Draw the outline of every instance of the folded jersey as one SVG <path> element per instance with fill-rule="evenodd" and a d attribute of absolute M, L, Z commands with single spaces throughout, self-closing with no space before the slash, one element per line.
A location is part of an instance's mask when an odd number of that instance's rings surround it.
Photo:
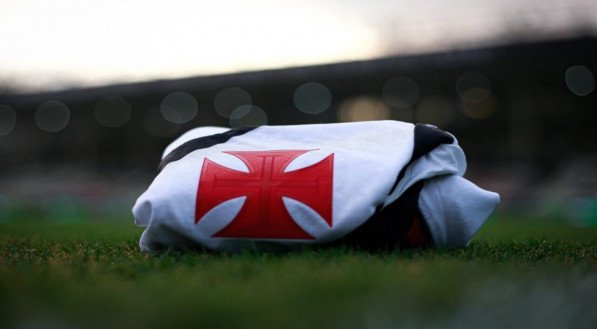
<path fill-rule="evenodd" d="M 347 243 L 374 249 L 431 245 L 438 247 L 464 247 L 499 203 L 499 195 L 483 190 L 462 177 L 466 169 L 464 153 L 453 136 L 432 126 L 394 121 L 372 121 L 366 122 L 284 126 L 262 126 L 255 128 L 230 129 L 214 127 L 201 127 L 187 132 L 165 149 L 156 178 L 138 199 L 133 209 L 136 224 L 147 227 L 140 238 L 140 249 L 150 251 L 166 247 L 200 246 L 215 250 L 238 251 L 247 248 L 267 248 L 275 244 L 290 247 L 306 244 L 324 244 Z"/>

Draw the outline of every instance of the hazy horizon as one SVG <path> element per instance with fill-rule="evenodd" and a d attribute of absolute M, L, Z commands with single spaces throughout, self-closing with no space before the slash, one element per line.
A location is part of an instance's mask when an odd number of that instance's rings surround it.
<path fill-rule="evenodd" d="M 0 2 L 0 38 L 3 42 L 3 50 L 0 54 L 0 85 L 21 91 L 44 91 L 161 79 L 166 79 L 370 59 L 393 55 L 432 52 L 505 43 L 518 40 L 537 40 L 567 38 L 582 32 L 593 34 L 597 31 L 597 5 L 587 0 L 567 1 L 561 0 L 517 2 L 513 0 L 477 2 L 471 0 L 449 1 L 432 0 L 427 2 L 378 0 L 366 2 L 334 0 L 321 4 L 313 0 L 301 1 L 235 1 L 229 0 L 214 2 L 178 0 L 170 1 L 167 7 L 155 2 L 133 0 L 96 2 L 68 0 L 57 0 L 50 3 L 33 0 L 9 1 Z"/>

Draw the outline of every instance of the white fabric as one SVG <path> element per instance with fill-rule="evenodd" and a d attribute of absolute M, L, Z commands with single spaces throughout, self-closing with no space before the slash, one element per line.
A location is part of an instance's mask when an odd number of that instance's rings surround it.
<path fill-rule="evenodd" d="M 419 196 L 419 208 L 428 226 L 435 246 L 449 248 L 466 246 L 477 231 L 495 209 L 500 201 L 499 194 L 484 190 L 464 178 L 454 175 L 444 175 L 426 180 Z"/>
<path fill-rule="evenodd" d="M 136 225 L 147 226 L 140 240 L 140 249 L 149 251 L 168 246 L 201 245 L 211 249 L 233 251 L 253 247 L 262 248 L 271 244 L 290 246 L 308 243 L 323 243 L 338 239 L 355 229 L 372 216 L 378 206 L 390 204 L 415 182 L 437 176 L 460 177 L 467 167 L 464 155 L 457 143 L 441 146 L 409 165 L 403 178 L 395 189 L 391 189 L 400 171 L 410 160 L 414 145 L 414 124 L 395 121 L 371 121 L 339 124 L 283 126 L 262 126 L 241 135 L 233 137 L 227 142 L 191 152 L 180 160 L 169 163 L 157 176 L 147 190 L 138 199 L 133 209 Z M 203 164 L 206 159 L 233 170 L 250 172 L 244 162 L 225 151 L 265 151 L 270 150 L 311 150 L 295 158 L 286 168 L 285 173 L 311 166 L 333 154 L 333 172 L 332 227 L 328 226 L 318 213 L 299 201 L 284 196 L 283 202 L 292 219 L 306 232 L 316 239 L 310 240 L 213 238 L 215 234 L 232 222 L 243 206 L 246 198 L 240 197 L 224 201 L 207 212 L 199 222 L 195 224 L 195 203 Z M 483 197 L 475 198 L 484 193 L 467 187 L 462 178 L 456 179 L 431 179 L 423 189 L 419 204 L 437 246 L 458 246 L 466 243 L 486 218 L 488 206 L 478 206 L 465 202 L 463 198 L 483 201 Z M 224 132 L 226 128 L 205 127 L 195 129 L 182 136 L 166 148 L 164 156 L 183 143 L 194 138 Z M 456 210 L 438 211 L 435 206 L 446 206 L 446 202 L 458 205 Z M 462 198 L 454 195 L 442 200 L 443 193 L 463 192 Z M 470 215 L 466 212 L 471 206 L 473 210 Z M 466 231 L 461 234 L 457 232 L 462 229 Z"/>
<path fill-rule="evenodd" d="M 386 199 L 384 203 L 384 207 L 394 202 L 410 187 L 417 182 L 432 177 L 451 174 L 461 176 L 465 173 L 467 164 L 464 153 L 458 144 L 455 137 L 453 144 L 442 144 L 429 153 L 422 156 L 407 167 L 403 178 L 396 187 Z"/>

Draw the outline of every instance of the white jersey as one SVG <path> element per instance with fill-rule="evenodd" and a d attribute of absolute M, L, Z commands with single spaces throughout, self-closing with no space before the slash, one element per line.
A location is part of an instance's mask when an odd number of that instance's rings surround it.
<path fill-rule="evenodd" d="M 133 209 L 136 225 L 147 226 L 140 240 L 140 249 L 150 251 L 166 247 L 199 246 L 214 250 L 234 251 L 273 245 L 296 246 L 306 244 L 323 244 L 366 235 L 375 240 L 377 235 L 399 239 L 404 233 L 404 214 L 417 210 L 422 216 L 435 246 L 440 247 L 465 246 L 500 201 L 497 194 L 480 189 L 462 177 L 466 169 L 466 159 L 454 136 L 430 126 L 393 121 L 371 121 L 367 122 L 284 126 L 264 126 L 229 130 L 224 128 L 208 127 L 197 128 L 183 135 L 165 149 L 159 173 L 147 190 L 138 199 Z M 407 196 L 415 202 L 406 202 Z"/>

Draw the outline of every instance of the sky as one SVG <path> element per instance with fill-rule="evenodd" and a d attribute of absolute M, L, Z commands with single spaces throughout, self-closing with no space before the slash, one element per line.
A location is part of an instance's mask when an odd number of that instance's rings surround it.
<path fill-rule="evenodd" d="M 244 1 L 222 0 L 217 1 L 183 0 L 154 1 L 146 0 L 0 0 L 0 86 L 29 91 L 50 90 L 136 81 L 174 78 L 368 59 L 399 54 L 441 51 L 457 48 L 506 43 L 515 38 L 549 39 L 571 37 L 583 30 L 597 35 L 597 2 L 586 0 L 452 0 L 448 1 L 384 0 L 359 1 L 355 0 L 258 0 Z"/>

